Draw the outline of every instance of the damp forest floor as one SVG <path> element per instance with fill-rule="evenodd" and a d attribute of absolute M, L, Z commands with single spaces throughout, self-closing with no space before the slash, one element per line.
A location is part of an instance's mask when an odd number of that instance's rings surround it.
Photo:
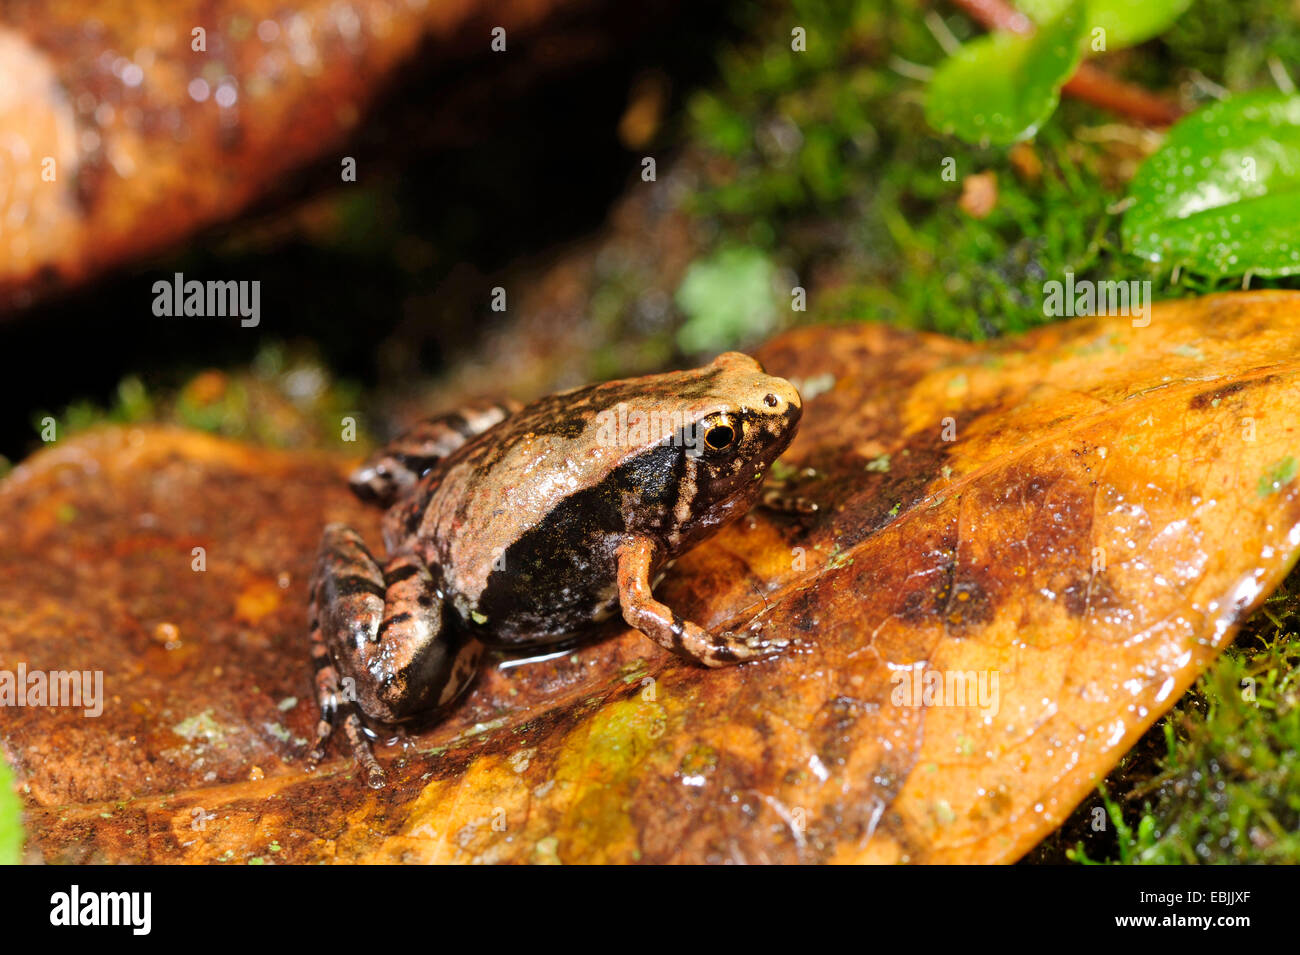
<path fill-rule="evenodd" d="M 685 363 L 723 348 L 746 348 L 793 324 L 873 320 L 970 339 L 994 338 L 1057 320 L 1043 313 L 1043 283 L 1073 273 L 1078 280 L 1151 281 L 1156 299 L 1238 289 L 1242 280 L 1177 275 L 1124 254 L 1118 229 L 1126 183 L 1160 136 L 1068 98 L 1032 142 L 1010 149 L 979 149 L 933 133 L 923 123 L 921 75 L 944 58 L 933 19 L 961 41 L 983 32 L 954 6 L 908 0 L 793 2 L 737 4 L 705 45 L 707 64 L 664 94 L 653 68 L 630 78 L 625 121 L 650 123 L 622 153 L 627 192 L 641 188 L 639 156 L 653 152 L 684 231 L 663 256 L 682 260 L 663 276 L 617 266 L 617 257 L 578 226 L 553 250 L 497 248 L 483 245 L 501 226 L 445 214 L 417 168 L 284 214 L 292 228 L 246 223 L 179 261 L 232 264 L 257 256 L 270 268 L 306 276 L 348 265 L 374 273 L 385 297 L 365 302 L 371 348 L 357 342 L 358 315 L 330 282 L 311 283 L 302 306 L 317 324 L 282 337 L 269 334 L 250 352 L 216 356 L 181 352 L 119 362 L 109 383 L 30 409 L 31 436 L 52 418 L 65 435 L 102 422 L 165 421 L 276 446 L 363 451 L 387 434 L 399 409 L 447 398 L 439 382 L 468 353 L 481 365 L 480 381 L 490 382 L 510 326 L 492 325 L 493 338 L 475 338 L 473 318 L 430 339 L 416 316 L 436 298 L 441 322 L 454 321 L 456 298 L 520 275 L 563 272 L 566 256 L 587 256 L 598 264 L 586 289 L 585 351 L 528 379 L 532 388 Z M 1294 573 L 1243 626 L 1234 643 L 1027 863 L 1296 863 L 1300 853 L 1300 573 Z M 1300 64 L 1300 19 L 1291 0 L 1198 1 L 1161 37 L 1105 58 L 1107 70 L 1195 105 L 1220 87 L 1233 92 L 1273 87 L 1271 60 Z M 972 215 L 940 171 L 947 159 L 995 184 L 995 203 L 985 216 Z M 790 52 L 790 24 L 805 26 L 812 43 L 802 56 Z M 343 443 L 337 422 L 359 410 L 357 443 Z M 0 447 L 14 461 L 40 444 L 36 437 Z M 413 353 L 423 378 L 392 385 Z M 791 310 L 790 288 L 807 288 L 807 310 Z M 540 308 L 507 319 L 524 325 L 546 321 Z M 1295 278 L 1252 282 L 1252 287 L 1298 287 Z M 511 189 L 542 189 L 521 172 Z"/>

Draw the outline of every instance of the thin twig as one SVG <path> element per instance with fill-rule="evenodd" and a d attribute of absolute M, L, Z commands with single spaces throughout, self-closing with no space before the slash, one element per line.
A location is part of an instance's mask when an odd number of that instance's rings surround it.
<path fill-rule="evenodd" d="M 925 22 L 930 31 L 946 54 L 953 55 L 960 49 L 961 43 L 951 31 L 943 19 L 935 10 L 931 9 L 925 13 Z"/>
<path fill-rule="evenodd" d="M 1080 65 L 1073 76 L 1063 87 L 1063 93 L 1131 118 L 1148 125 L 1168 126 L 1183 115 L 1183 110 L 1173 101 L 1111 75 L 1093 64 L 1085 62 Z M 1034 32 L 1034 25 L 1026 16 L 1013 8 L 1004 0 L 952 0 L 956 5 L 987 28 L 1025 34 Z"/>
<path fill-rule="evenodd" d="M 1073 77 L 1063 86 L 1063 92 L 1089 103 L 1153 126 L 1169 126 L 1181 117 L 1184 111 L 1175 102 L 1112 75 L 1090 63 L 1081 63 Z"/>
<path fill-rule="evenodd" d="M 934 69 L 928 66 L 911 62 L 895 55 L 890 57 L 888 65 L 895 73 L 911 79 L 927 82 L 933 77 Z"/>
<path fill-rule="evenodd" d="M 1285 94 L 1290 95 L 1296 91 L 1296 86 L 1282 62 L 1275 56 L 1270 56 L 1268 60 L 1268 67 L 1280 91 Z"/>
<path fill-rule="evenodd" d="M 1192 69 L 1190 73 L 1191 82 L 1197 91 L 1218 100 L 1223 100 L 1228 98 L 1230 94 L 1226 88 L 1215 82 L 1198 70 Z"/>

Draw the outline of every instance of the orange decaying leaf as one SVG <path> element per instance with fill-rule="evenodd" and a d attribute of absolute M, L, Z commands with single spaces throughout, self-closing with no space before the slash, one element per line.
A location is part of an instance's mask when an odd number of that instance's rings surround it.
<path fill-rule="evenodd" d="M 561 657 L 493 666 L 443 723 L 412 733 L 407 750 L 388 750 L 390 788 L 371 792 L 343 754 L 312 776 L 300 768 L 314 714 L 303 615 L 305 577 L 321 524 L 344 519 L 375 539 L 377 516 L 348 499 L 337 460 L 261 450 L 173 430 L 108 430 L 34 456 L 0 484 L 0 666 L 103 669 L 108 699 L 99 719 L 55 708 L 6 709 L 0 740 L 24 787 L 32 853 L 47 860 L 247 861 L 274 843 L 285 861 L 1013 861 L 1054 828 L 1187 687 L 1294 563 L 1300 543 L 1300 325 L 1298 293 L 1233 294 L 1157 306 L 1147 318 L 1083 319 L 982 346 L 868 325 L 796 330 L 761 350 L 768 370 L 818 385 L 787 463 L 814 471 L 795 488 L 820 506 L 796 518 L 756 511 L 681 559 L 656 594 L 701 625 L 770 629 L 795 641 L 781 657 L 714 672 L 682 662 L 620 628 Z M 232 613 L 238 593 L 287 579 L 284 599 L 256 615 Z M 185 656 L 172 663 L 150 635 L 164 620 L 183 634 Z M 195 544 L 207 548 L 207 571 L 190 568 Z"/>

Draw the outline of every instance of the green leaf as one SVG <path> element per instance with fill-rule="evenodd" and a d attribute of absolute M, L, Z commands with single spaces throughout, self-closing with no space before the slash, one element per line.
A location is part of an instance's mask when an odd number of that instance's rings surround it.
<path fill-rule="evenodd" d="M 1008 144 L 1031 137 L 1057 107 L 1061 87 L 1074 71 L 1081 57 L 1083 23 L 1076 0 L 1072 0 L 1059 16 L 1030 36 L 999 32 L 971 41 L 938 68 L 927 90 L 925 108 L 927 121 L 936 129 L 972 143 Z"/>
<path fill-rule="evenodd" d="M 11 770 L 4 759 L 0 756 L 0 865 L 9 865 L 18 864 L 21 860 L 24 837 L 22 825 L 22 804 L 12 787 L 13 783 Z"/>
<path fill-rule="evenodd" d="M 678 344 L 685 351 L 693 353 L 712 350 L 763 337 L 774 328 L 778 314 L 774 290 L 776 268 L 763 252 L 753 247 L 732 247 L 724 249 L 709 259 L 695 262 L 689 267 L 676 294 L 677 305 L 689 318 L 677 333 Z"/>
<path fill-rule="evenodd" d="M 1242 95 L 1207 107 L 1179 122 L 1170 132 L 1162 148 L 1146 160 L 1129 187 L 1132 205 L 1124 216 L 1121 233 L 1125 248 L 1147 260 L 1179 266 L 1210 277 L 1249 273 L 1275 277 L 1300 273 L 1300 96 L 1275 93 Z"/>
<path fill-rule="evenodd" d="M 1105 31 L 1105 51 L 1114 50 L 1133 45 L 1157 35 L 1169 27 L 1189 6 L 1192 0 L 1090 0 L 1086 1 L 1082 18 L 1085 36 L 1091 45 L 1092 31 L 1099 28 Z M 1016 6 L 1037 23 L 1047 22 L 1060 14 L 1072 0 L 1017 0 Z"/>

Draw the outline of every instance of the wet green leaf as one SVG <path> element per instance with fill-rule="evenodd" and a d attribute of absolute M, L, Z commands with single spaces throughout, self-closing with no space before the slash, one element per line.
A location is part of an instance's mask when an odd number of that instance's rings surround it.
<path fill-rule="evenodd" d="M 1136 44 L 1159 34 L 1175 21 L 1190 5 L 1191 0 L 1089 0 L 1084 4 L 1082 17 L 1085 39 L 1096 52 L 1118 49 Z M 1049 21 L 1060 14 L 1069 4 L 1069 0 L 1017 0 L 1016 6 L 1033 20 L 1040 23 Z M 1091 46 L 1097 29 L 1104 30 L 1104 45 L 1099 49 Z"/>
<path fill-rule="evenodd" d="M 1125 248 L 1139 256 L 1213 276 L 1245 274 L 1280 276 L 1300 273 L 1300 96 L 1271 93 L 1241 96 L 1209 106 L 1174 126 L 1163 147 L 1142 165 L 1129 188 L 1133 204 L 1124 217 L 1122 231 Z"/>
<path fill-rule="evenodd" d="M 999 32 L 971 41 L 938 68 L 928 88 L 925 103 L 926 119 L 935 129 L 973 143 L 1007 144 L 1031 137 L 1056 108 L 1061 88 L 1081 59 L 1084 22 L 1077 2 L 1071 2 L 1057 18 L 1029 36 Z"/>

